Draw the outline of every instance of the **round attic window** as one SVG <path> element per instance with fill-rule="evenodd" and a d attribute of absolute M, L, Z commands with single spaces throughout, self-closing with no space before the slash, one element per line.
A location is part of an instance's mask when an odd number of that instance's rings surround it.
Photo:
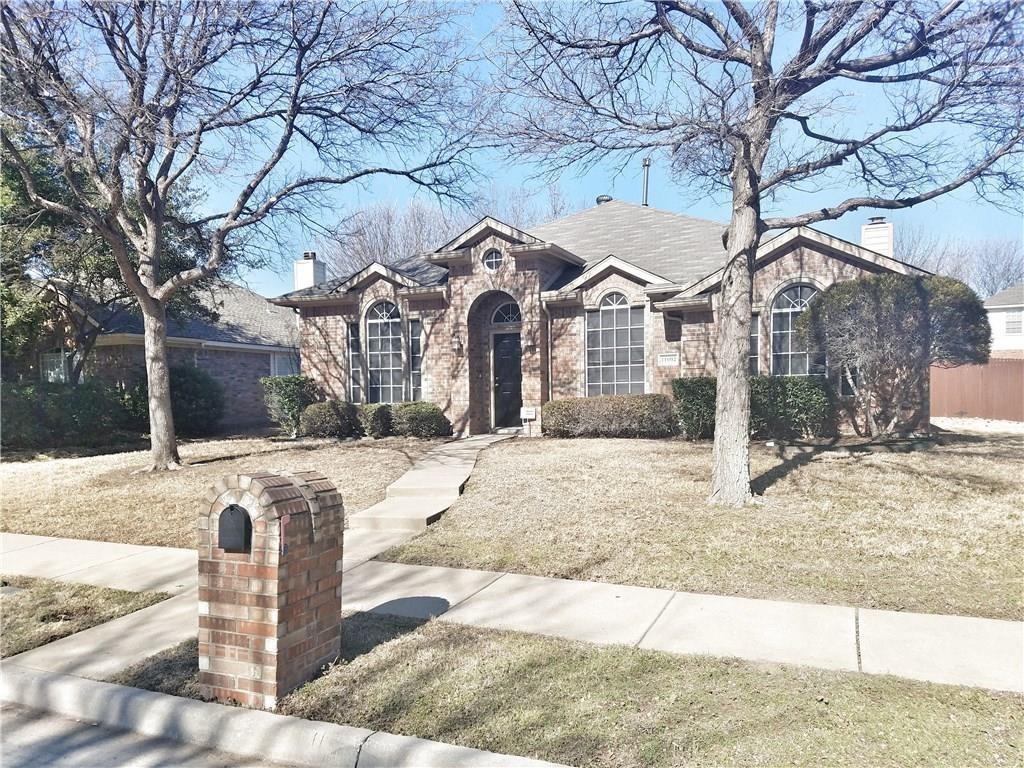
<path fill-rule="evenodd" d="M 485 252 L 482 258 L 482 262 L 487 269 L 492 271 L 497 270 L 502 263 L 503 257 L 500 251 L 496 249 L 490 249 Z"/>

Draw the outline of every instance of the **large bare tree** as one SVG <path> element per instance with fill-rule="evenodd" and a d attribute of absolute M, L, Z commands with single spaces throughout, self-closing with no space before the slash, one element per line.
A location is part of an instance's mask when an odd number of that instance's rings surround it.
<path fill-rule="evenodd" d="M 1022 131 L 1021 4 L 920 0 L 810 0 L 803 2 L 721 0 L 721 4 L 694 0 L 569 4 L 512 0 L 507 7 L 506 49 L 502 58 L 506 105 L 494 130 L 556 171 L 572 165 L 593 165 L 661 151 L 669 156 L 677 179 L 689 185 L 691 193 L 725 193 L 732 199 L 720 299 L 716 308 L 718 385 L 711 502 L 740 506 L 750 501 L 748 440 L 749 388 L 746 374 L 754 257 L 764 231 L 817 223 L 862 208 L 903 209 L 967 185 L 1008 205 L 1019 204 Z M 786 191 L 819 191 L 831 201 L 796 215 L 767 215 L 784 204 Z"/>
<path fill-rule="evenodd" d="M 4 117 L 23 130 L 2 133 L 3 148 L 22 176 L 33 204 L 79 222 L 107 241 L 121 278 L 139 304 L 144 319 L 153 469 L 175 468 L 179 461 L 170 403 L 166 334 L 166 304 L 175 292 L 220 270 L 230 258 L 261 253 L 289 216 L 315 223 L 331 202 L 330 190 L 383 176 L 400 177 L 437 195 L 461 198 L 474 129 L 473 96 L 451 7 L 415 0 L 374 0 L 346 2 L 176 0 L 116 2 L 30 1 L 4 4 L 0 10 Z M 73 198 L 68 202 L 49 198 L 32 177 L 26 155 L 35 146 L 54 153 Z M 202 241 L 202 256 L 191 266 L 163 277 L 161 261 L 167 225 Z M 209 191 L 192 209 L 167 208 L 174 191 L 187 185 Z"/>
<path fill-rule="evenodd" d="M 938 274 L 954 277 L 970 285 L 981 298 L 985 299 L 1006 288 L 1024 282 L 1024 247 L 1020 239 L 991 237 L 977 239 L 946 235 L 918 226 L 901 229 L 895 243 L 895 257 Z"/>

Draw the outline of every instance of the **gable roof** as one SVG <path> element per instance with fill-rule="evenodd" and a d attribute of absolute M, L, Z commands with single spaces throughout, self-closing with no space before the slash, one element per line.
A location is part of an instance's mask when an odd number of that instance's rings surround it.
<path fill-rule="evenodd" d="M 726 252 L 722 241 L 725 225 L 715 222 L 616 200 L 612 200 L 531 229 L 531 234 L 543 240 L 555 243 L 585 259 L 589 267 L 611 255 L 674 283 L 685 284 L 705 276 L 722 266 Z"/>
<path fill-rule="evenodd" d="M 984 306 L 988 308 L 1007 306 L 1019 306 L 1024 305 L 1024 283 L 1020 283 L 1009 287 L 997 293 L 985 300 Z"/>
<path fill-rule="evenodd" d="M 388 265 L 375 261 L 343 277 L 330 280 L 305 288 L 289 292 L 271 300 L 275 304 L 286 306 L 296 306 L 312 301 L 328 299 L 336 300 L 367 278 L 375 274 L 405 287 L 410 288 L 443 284 L 447 280 L 448 270 L 443 267 L 428 262 L 417 254 Z"/>
<path fill-rule="evenodd" d="M 243 286 L 225 281 L 215 281 L 211 287 L 197 290 L 197 298 L 207 309 L 216 314 L 216 319 L 198 317 L 181 319 L 167 318 L 167 337 L 194 339 L 202 341 L 267 346 L 298 347 L 298 330 L 295 315 L 290 309 L 277 306 L 264 297 Z M 142 335 L 144 330 L 142 318 L 137 309 L 131 308 L 119 314 L 104 335 L 113 334 Z"/>

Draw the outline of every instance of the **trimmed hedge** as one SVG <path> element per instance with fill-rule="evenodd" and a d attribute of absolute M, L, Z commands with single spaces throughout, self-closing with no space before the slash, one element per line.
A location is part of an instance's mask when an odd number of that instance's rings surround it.
<path fill-rule="evenodd" d="M 264 389 L 264 396 L 270 417 L 274 421 L 292 437 L 298 437 L 301 417 L 305 408 L 317 400 L 317 388 L 312 379 L 301 375 L 263 377 L 260 381 Z"/>
<path fill-rule="evenodd" d="M 169 369 L 172 413 L 176 432 L 184 436 L 205 436 L 215 432 L 223 416 L 225 406 L 223 386 L 204 371 L 192 365 L 177 365 Z M 124 404 L 133 427 L 142 431 L 149 430 L 148 384 L 144 378 L 124 393 Z"/>
<path fill-rule="evenodd" d="M 362 426 L 359 419 L 359 413 L 356 406 L 348 402 L 328 401 L 309 405 L 303 411 L 300 418 L 300 434 L 304 436 L 317 437 L 348 438 L 362 436 Z"/>
<path fill-rule="evenodd" d="M 786 438 L 819 436 L 833 433 L 835 429 L 836 413 L 835 403 L 828 383 L 824 377 L 784 377 L 758 376 L 750 378 L 751 398 L 750 430 L 752 436 Z M 672 387 L 677 403 L 679 421 L 684 434 L 689 439 L 711 438 L 714 433 L 715 417 L 716 377 L 687 377 L 673 380 Z"/>
<path fill-rule="evenodd" d="M 122 402 L 121 393 L 97 381 L 89 381 L 78 385 L 38 383 L 26 384 L 3 384 L 0 388 L 0 435 L 4 446 L 12 448 L 49 448 L 63 446 L 99 446 L 117 442 L 124 436 L 118 431 L 130 428 L 131 419 Z"/>
<path fill-rule="evenodd" d="M 391 405 L 386 403 L 376 403 L 372 404 L 363 404 L 358 407 L 358 414 L 363 432 L 366 436 L 377 438 L 387 437 L 393 434 L 393 422 Z"/>
<path fill-rule="evenodd" d="M 402 436 L 423 438 L 452 436 L 453 430 L 452 424 L 444 415 L 440 407 L 433 403 L 417 401 L 394 404 L 391 409 L 392 421 L 392 427 L 394 434 Z"/>
<path fill-rule="evenodd" d="M 670 397 L 658 394 L 621 395 L 554 400 L 544 405 L 542 413 L 542 431 L 549 436 L 566 438 L 585 437 L 660 438 L 674 436 L 678 430 L 675 408 Z"/>

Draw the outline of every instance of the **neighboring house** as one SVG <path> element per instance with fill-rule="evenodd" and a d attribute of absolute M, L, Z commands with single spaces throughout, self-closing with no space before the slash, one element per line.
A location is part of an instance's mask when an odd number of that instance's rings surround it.
<path fill-rule="evenodd" d="M 991 358 L 1024 358 L 1024 283 L 1003 290 L 984 301 L 992 331 Z"/>
<path fill-rule="evenodd" d="M 260 377 L 298 373 L 299 368 L 297 319 L 293 311 L 276 305 L 244 287 L 226 282 L 217 282 L 211 289 L 198 292 L 197 296 L 215 318 L 168 319 L 168 346 L 170 365 L 191 364 L 201 368 L 222 384 L 225 396 L 224 428 L 262 425 L 268 422 Z M 96 378 L 121 387 L 131 386 L 145 377 L 145 365 L 142 317 L 136 310 L 118 313 L 97 340 L 85 366 L 85 379 Z M 68 369 L 65 353 L 57 348 L 40 353 L 40 378 L 49 381 L 67 381 Z"/>
<path fill-rule="evenodd" d="M 722 224 L 600 197 L 596 206 L 524 232 L 487 216 L 432 253 L 414 256 L 392 266 L 374 263 L 347 278 L 325 281 L 323 266 L 312 253 L 296 264 L 296 290 L 273 301 L 301 311 L 302 369 L 333 397 L 359 402 L 433 401 L 442 407 L 459 433 L 479 433 L 525 423 L 531 433 L 539 427 L 542 405 L 551 399 L 608 394 L 669 392 L 672 378 L 715 373 L 716 313 L 724 254 Z M 833 282 L 879 272 L 916 273 L 921 271 L 892 258 L 892 225 L 879 217 L 862 229 L 870 249 L 803 227 L 776 234 L 761 245 L 756 258 L 750 364 L 753 374 L 825 375 L 823 355 L 802 346 L 792 325 L 810 298 Z"/>

